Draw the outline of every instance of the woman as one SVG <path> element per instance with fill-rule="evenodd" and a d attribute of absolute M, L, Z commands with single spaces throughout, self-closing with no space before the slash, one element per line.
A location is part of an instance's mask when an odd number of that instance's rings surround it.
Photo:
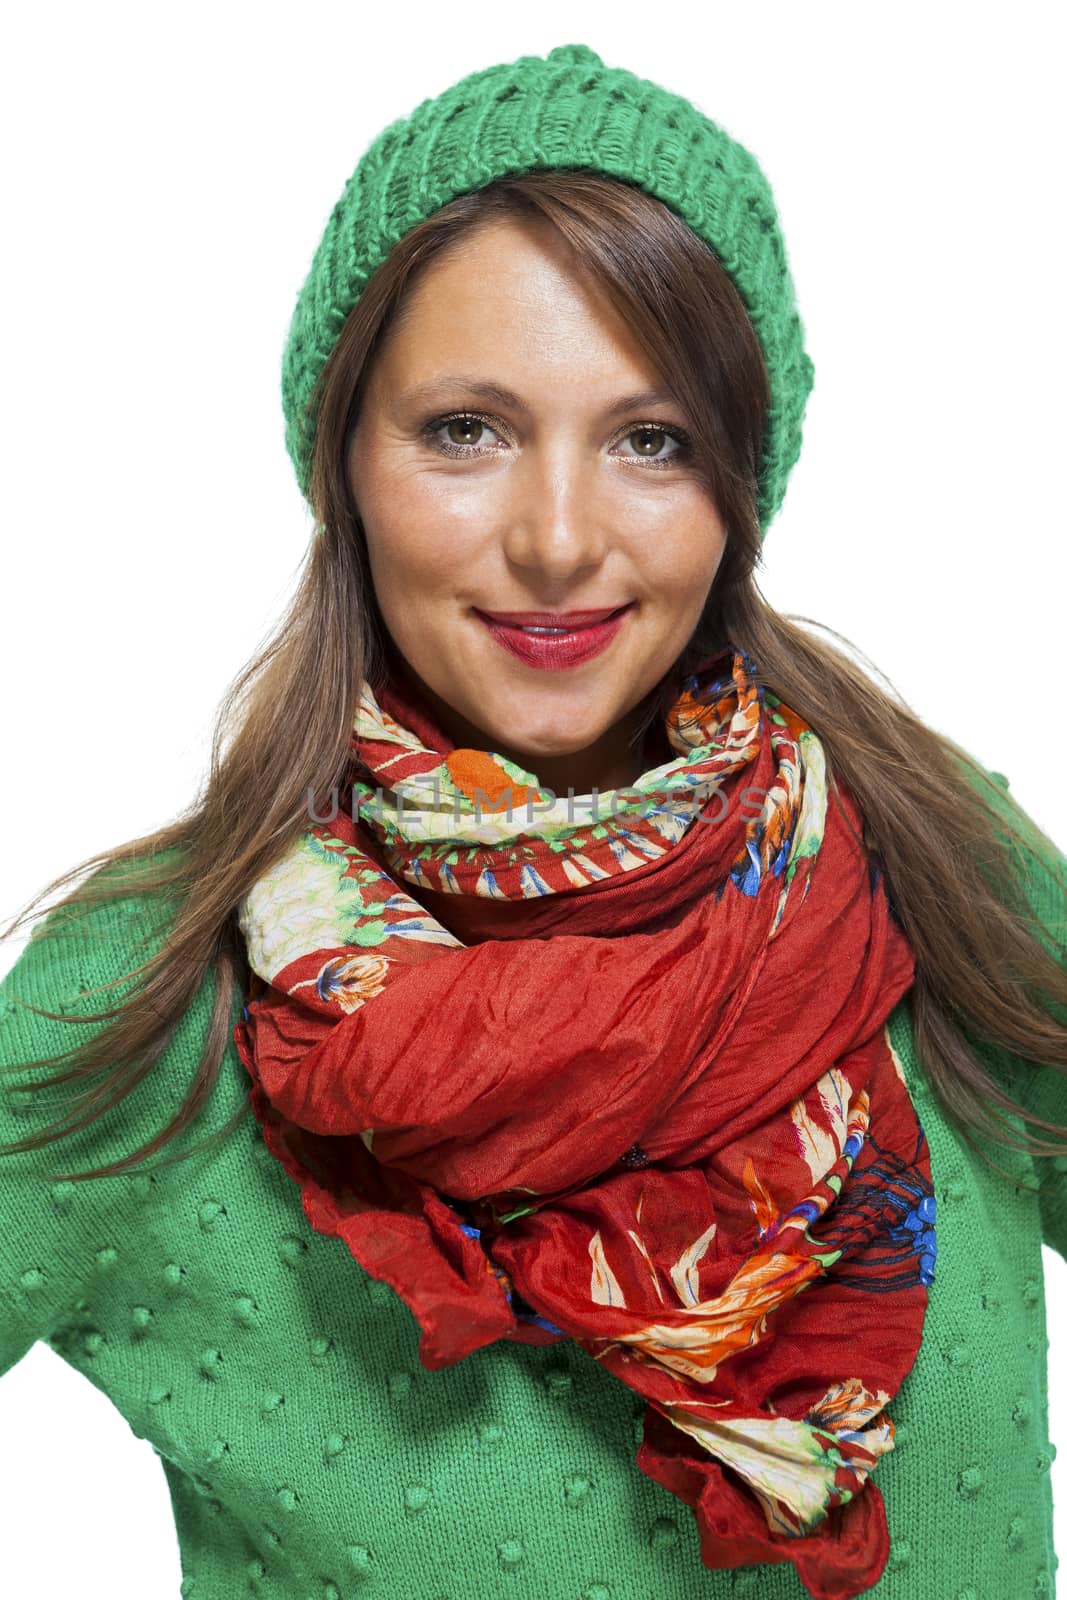
<path fill-rule="evenodd" d="M 571 45 L 474 74 L 378 136 L 335 206 L 298 301 L 283 361 L 287 445 L 317 523 L 301 588 L 282 630 L 228 697 L 205 792 L 177 823 L 114 851 L 50 915 L 5 982 L 8 1152 L 0 1169 L 5 1366 L 43 1337 L 104 1390 L 160 1455 L 173 1497 L 187 1596 L 322 1595 L 586 1597 L 1052 1595 L 1042 1244 L 1066 1245 L 1063 861 L 1005 785 L 758 593 L 754 571 L 797 453 L 812 373 L 769 187 L 753 158 L 686 101 Z M 48 1084 L 86 1079 L 72 1115 L 47 1121 Z M 35 1154 L 61 1135 L 81 1165 L 44 1173 Z M 86 1016 L 64 1073 L 41 1079 Z"/>

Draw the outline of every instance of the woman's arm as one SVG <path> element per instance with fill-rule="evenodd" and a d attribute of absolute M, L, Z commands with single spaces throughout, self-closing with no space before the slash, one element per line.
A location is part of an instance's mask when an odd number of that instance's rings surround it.
<path fill-rule="evenodd" d="M 45 1175 L 101 1166 L 135 1150 L 162 1122 L 145 1115 L 159 1091 L 150 1071 L 128 1098 L 85 1129 L 37 1149 L 13 1153 L 0 1149 L 0 1374 L 14 1365 L 36 1341 L 47 1338 L 77 1311 L 79 1301 L 90 1294 L 97 1275 L 106 1272 L 123 1250 L 135 1247 L 130 1237 L 137 1200 L 135 1178 L 128 1174 L 85 1181 L 56 1181 Z M 32 1063 L 82 1043 L 104 1023 L 71 1023 L 39 1016 L 19 1000 L 63 1014 L 87 1014 L 112 1007 L 126 989 L 121 985 L 95 996 L 82 991 L 117 976 L 144 956 L 129 954 L 140 926 L 136 901 L 127 900 L 65 920 L 60 931 L 53 912 L 43 920 L 0 985 L 0 1085 L 0 1140 L 4 1145 L 46 1128 L 69 1108 L 71 1084 L 35 1092 L 27 1083 L 54 1075 L 55 1067 L 32 1070 Z"/>
<path fill-rule="evenodd" d="M 1067 1071 L 1048 1065 L 1037 1065 L 1000 1052 L 999 1060 L 1004 1070 L 1000 1074 L 1007 1088 L 1027 1111 L 1061 1125 L 1067 1125 Z M 1038 920 L 1047 947 L 1063 961 L 1067 908 L 1064 889 L 1048 866 L 1033 853 L 1027 852 L 1026 895 Z M 1067 1260 L 1067 1157 L 1034 1157 L 1036 1179 L 1042 1190 L 1040 1198 L 1044 1242 Z M 1067 857 L 1053 845 L 1060 873 L 1067 877 Z M 1006 797 L 1009 785 L 1003 774 L 989 773 Z M 1026 1133 L 1039 1138 L 1054 1137 L 1029 1123 L 1024 1125 Z M 1012 815 L 1007 801 L 1002 814 Z M 1058 1018 L 1067 1028 L 1067 1014 Z"/>

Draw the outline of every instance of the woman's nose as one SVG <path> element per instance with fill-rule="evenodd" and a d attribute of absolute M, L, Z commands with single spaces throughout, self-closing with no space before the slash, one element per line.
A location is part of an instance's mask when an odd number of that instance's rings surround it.
<path fill-rule="evenodd" d="M 607 516 L 603 486 L 598 487 L 596 467 L 581 460 L 574 449 L 564 453 L 556 452 L 550 459 L 529 453 L 518 471 L 511 474 L 507 502 L 501 513 L 506 556 L 516 565 L 561 580 L 602 563 L 610 542 L 610 520 Z"/>

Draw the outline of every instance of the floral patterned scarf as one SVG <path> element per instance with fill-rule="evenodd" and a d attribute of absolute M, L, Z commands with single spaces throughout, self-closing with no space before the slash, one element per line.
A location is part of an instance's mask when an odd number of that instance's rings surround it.
<path fill-rule="evenodd" d="M 728 648 L 685 679 L 662 729 L 674 755 L 624 789 L 557 800 L 524 768 L 494 752 L 453 747 L 416 696 L 393 681 L 378 699 L 365 684 L 353 727 L 353 794 L 329 822 L 313 822 L 243 899 L 238 912 L 252 971 L 251 993 L 235 1035 L 266 1144 L 300 1186 L 307 1219 L 405 1300 L 420 1325 L 420 1362 L 433 1371 L 502 1338 L 541 1345 L 568 1337 L 646 1401 L 637 1467 L 693 1508 L 706 1567 L 789 1561 L 816 1600 L 849 1600 L 877 1583 L 890 1550 L 885 1504 L 870 1475 L 895 1435 L 887 1410 L 918 1353 L 936 1251 L 929 1152 L 885 1023 L 914 980 L 914 956 L 892 911 L 876 859 L 862 847 L 859 806 L 840 784 L 828 793 L 824 754 L 815 732 L 759 682 L 750 657 Z"/>

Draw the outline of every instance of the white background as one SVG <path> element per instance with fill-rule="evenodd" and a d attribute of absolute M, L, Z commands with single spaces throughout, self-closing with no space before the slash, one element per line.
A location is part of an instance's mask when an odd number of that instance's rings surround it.
<path fill-rule="evenodd" d="M 1056 7 L 584 4 L 530 6 L 21 6 L 6 28 L 2 121 L 7 239 L 3 268 L 4 628 L 0 631 L 7 780 L 0 791 L 0 916 L 5 921 L 55 872 L 172 819 L 200 783 L 216 701 L 284 606 L 311 527 L 283 448 L 278 369 L 288 316 L 331 207 L 362 150 L 383 125 L 475 68 L 574 41 L 688 96 L 757 154 L 776 194 L 816 373 L 801 459 L 767 543 L 763 590 L 773 604 L 844 632 L 925 719 L 1010 778 L 1014 795 L 1066 847 L 1063 716 L 1064 375 L 1062 43 Z M 103 1396 L 40 1344 L 0 1384 L 2 1588 L 13 1595 L 176 1596 L 181 1574 L 160 1464 Z M 1058 1380 L 1067 1321 L 1067 1267 L 1047 1251 L 1054 1440 L 1067 1410 L 1067 1382 Z M 1053 1465 L 1060 1548 L 1067 1548 L 1067 1457 Z"/>

